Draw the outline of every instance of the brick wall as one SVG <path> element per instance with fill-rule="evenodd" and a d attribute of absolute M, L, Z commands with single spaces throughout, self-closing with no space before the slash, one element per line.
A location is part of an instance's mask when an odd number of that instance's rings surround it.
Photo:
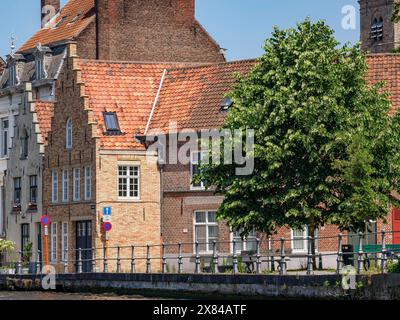
<path fill-rule="evenodd" d="M 96 0 L 98 35 L 98 59 L 105 60 L 148 61 L 155 61 L 160 62 L 164 61 L 197 62 L 220 62 L 224 60 L 219 47 L 194 18 L 194 0 L 175 0 L 167 1 L 163 0 L 131 1 L 116 0 L 112 1 L 106 0 Z"/>
<path fill-rule="evenodd" d="M 56 95 L 58 99 L 55 105 L 55 110 L 52 122 L 52 131 L 49 136 L 48 146 L 45 150 L 45 161 L 43 199 L 44 212 L 50 216 L 53 222 L 58 222 L 58 260 L 61 256 L 61 222 L 69 222 L 69 248 L 76 248 L 76 221 L 92 221 L 92 227 L 96 232 L 97 219 L 96 210 L 91 207 L 95 204 L 96 174 L 96 141 L 92 133 L 92 127 L 89 123 L 90 113 L 86 108 L 87 104 L 87 99 L 84 94 L 84 87 L 80 80 L 79 70 L 74 70 L 74 63 L 72 58 L 68 58 L 56 84 Z M 84 201 L 84 168 L 88 166 L 92 167 L 92 200 Z M 80 187 L 81 191 L 80 196 L 81 200 L 73 202 L 73 168 L 80 168 L 81 174 Z M 68 203 L 62 203 L 62 170 L 69 170 L 69 199 Z M 72 120 L 73 128 L 73 149 L 66 149 L 66 126 L 68 118 Z M 52 171 L 58 172 L 58 202 L 54 205 L 51 200 L 52 190 Z M 69 55 L 76 56 L 75 46 L 71 46 Z M 97 233 L 93 232 L 93 246 L 97 245 L 96 239 Z M 71 252 L 68 260 L 72 260 L 77 257 Z M 62 268 L 61 263 L 57 267 Z"/>
<path fill-rule="evenodd" d="M 391 20 L 393 9 L 393 0 L 360 0 L 361 38 L 363 50 L 367 50 L 373 53 L 378 53 L 389 52 L 393 50 L 395 46 L 394 42 L 399 40 L 399 31 L 400 26 L 399 24 L 395 25 Z M 373 20 L 381 18 L 382 16 L 384 23 L 384 39 L 380 41 L 371 40 L 371 28 Z"/>

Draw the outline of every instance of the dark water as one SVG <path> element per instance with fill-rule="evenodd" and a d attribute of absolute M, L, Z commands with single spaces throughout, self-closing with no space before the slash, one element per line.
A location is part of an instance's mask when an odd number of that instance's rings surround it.
<path fill-rule="evenodd" d="M 69 293 L 42 292 L 6 292 L 0 291 L 0 301 L 25 300 L 65 300 L 127 300 L 146 300 L 147 298 L 140 296 L 122 296 L 110 294 L 85 294 L 81 293 L 77 294 Z"/>

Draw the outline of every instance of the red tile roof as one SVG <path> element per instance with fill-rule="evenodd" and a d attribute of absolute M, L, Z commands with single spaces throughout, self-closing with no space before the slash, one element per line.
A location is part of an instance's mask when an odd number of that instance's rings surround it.
<path fill-rule="evenodd" d="M 223 124 L 227 112 L 221 112 L 220 107 L 227 93 L 232 90 L 236 80 L 235 73 L 247 74 L 256 63 L 256 60 L 246 60 L 240 61 L 194 67 L 171 69 L 166 74 L 157 106 L 151 119 L 148 134 L 168 131 L 170 121 L 176 122 L 178 131 L 182 131 L 186 129 L 196 129 L 194 130 L 220 128 Z"/>
<path fill-rule="evenodd" d="M 39 124 L 40 132 L 43 138 L 45 146 L 46 144 L 47 146 L 47 139 L 48 135 L 51 130 L 51 121 L 54 114 L 54 102 L 36 101 L 35 104 L 35 109 L 37 116 Z"/>
<path fill-rule="evenodd" d="M 177 65 L 166 64 L 111 62 L 89 60 L 78 60 L 78 66 L 81 68 L 82 80 L 85 86 L 85 93 L 89 98 L 89 107 L 93 112 L 98 126 L 101 148 L 108 150 L 125 150 L 139 148 L 143 149 L 142 145 L 135 141 L 135 135 L 143 133 L 151 111 L 156 94 L 157 93 L 164 70 Z M 106 129 L 103 116 L 103 112 L 116 112 L 118 117 L 120 128 L 123 135 L 105 135 Z"/>
<path fill-rule="evenodd" d="M 367 56 L 367 61 L 369 68 L 367 79 L 370 84 L 375 84 L 382 81 L 386 83 L 385 89 L 391 94 L 390 98 L 392 102 L 393 106 L 393 110 L 397 110 L 400 106 L 400 54 L 375 54 Z"/>
<path fill-rule="evenodd" d="M 66 18 L 60 25 L 55 28 L 48 27 L 40 30 L 23 45 L 19 50 L 20 53 L 36 47 L 38 43 L 45 45 L 74 39 L 77 36 L 94 20 L 95 14 L 94 7 L 95 9 L 95 0 L 70 0 L 63 8 L 58 16 L 56 17 L 55 24 L 59 23 L 65 16 Z M 77 18 L 80 13 L 79 17 L 76 21 L 72 21 Z"/>

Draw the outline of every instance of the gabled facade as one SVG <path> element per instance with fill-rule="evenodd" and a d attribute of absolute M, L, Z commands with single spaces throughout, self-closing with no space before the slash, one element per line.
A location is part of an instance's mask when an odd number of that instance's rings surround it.
<path fill-rule="evenodd" d="M 146 155 L 146 148 L 132 138 L 138 133 L 143 134 L 150 111 L 165 69 L 171 66 L 162 64 L 113 62 L 77 59 L 75 46 L 71 43 L 69 57 L 58 82 L 57 93 L 58 99 L 55 106 L 52 128 L 46 153 L 44 179 L 44 212 L 52 218 L 50 241 L 52 263 L 60 269 L 67 258 L 71 269 L 77 259 L 76 249 L 82 249 L 88 255 L 83 258 L 90 260 L 94 255 L 102 256 L 105 243 L 105 233 L 102 227 L 104 208 L 111 208 L 113 228 L 109 238 L 109 255 L 115 258 L 118 246 L 149 243 L 160 244 L 160 223 L 160 178 L 157 162 L 157 155 Z M 126 258 L 130 257 L 130 247 L 120 252 Z M 83 266 L 84 271 L 94 270 L 92 264 L 88 263 Z M 139 248 L 137 254 L 143 256 L 145 248 Z M 138 262 L 138 268 L 144 268 L 143 260 Z M 65 248 L 73 249 L 65 256 Z"/>
<path fill-rule="evenodd" d="M 23 251 L 31 244 L 33 252 L 37 252 L 42 249 L 41 244 L 41 238 L 42 234 L 40 220 L 43 211 L 42 202 L 43 163 L 45 147 L 50 127 L 50 121 L 53 114 L 53 110 L 54 106 L 52 102 L 37 101 L 33 100 L 32 84 L 28 82 L 24 84 L 24 92 L 22 102 L 19 107 L 18 114 L 15 118 L 14 129 L 15 134 L 9 152 L 9 156 L 5 178 L 5 222 L 7 233 L 7 240 L 13 241 L 16 245 L 16 250 Z M 38 257 L 32 257 L 33 260 Z"/>

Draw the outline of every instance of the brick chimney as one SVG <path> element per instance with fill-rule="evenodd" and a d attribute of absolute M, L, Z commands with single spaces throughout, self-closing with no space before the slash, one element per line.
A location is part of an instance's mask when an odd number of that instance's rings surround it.
<path fill-rule="evenodd" d="M 97 59 L 106 60 L 114 60 L 172 62 L 221 62 L 220 48 L 199 25 L 195 18 L 195 0 L 96 0 L 96 23 Z"/>
<path fill-rule="evenodd" d="M 59 12 L 61 7 L 60 0 L 41 0 L 41 26 L 42 28 Z"/>

